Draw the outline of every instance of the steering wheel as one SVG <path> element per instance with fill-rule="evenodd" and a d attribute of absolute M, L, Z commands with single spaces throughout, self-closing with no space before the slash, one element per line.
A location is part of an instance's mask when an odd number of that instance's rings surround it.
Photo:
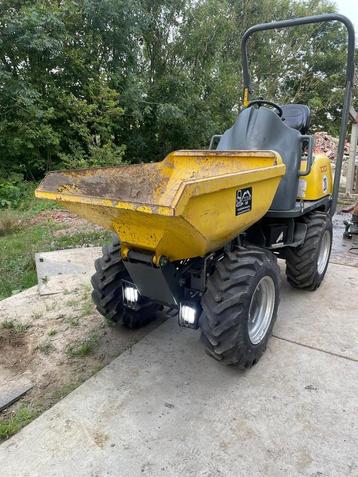
<path fill-rule="evenodd" d="M 259 107 L 262 105 L 268 105 L 276 109 L 278 116 L 281 118 L 283 114 L 283 112 L 282 108 L 278 105 L 270 101 L 264 100 L 252 100 L 248 105 L 248 107 L 255 105 L 258 105 Z"/>

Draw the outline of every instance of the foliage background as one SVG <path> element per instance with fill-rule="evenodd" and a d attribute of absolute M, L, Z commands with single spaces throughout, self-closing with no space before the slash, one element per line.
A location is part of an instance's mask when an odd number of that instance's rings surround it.
<path fill-rule="evenodd" d="M 230 127 L 239 110 L 241 93 L 240 40 L 242 33 L 251 25 L 260 22 L 335 11 L 335 4 L 328 0 L 43 0 L 2 0 L 0 4 L 0 207 L 15 206 L 20 199 L 25 186 L 23 180 L 37 180 L 49 169 L 160 160 L 172 149 L 205 147 L 212 136 Z M 312 108 L 314 127 L 337 134 L 344 82 L 345 31 L 334 23 L 327 26 L 297 27 L 289 32 L 261 33 L 250 40 L 251 64 L 254 79 L 257 84 L 256 95 L 279 102 L 304 102 Z"/>

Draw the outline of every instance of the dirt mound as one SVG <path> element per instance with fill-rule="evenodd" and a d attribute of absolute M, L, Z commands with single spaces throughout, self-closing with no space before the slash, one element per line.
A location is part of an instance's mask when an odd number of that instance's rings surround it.
<path fill-rule="evenodd" d="M 24 406 L 31 411 L 35 410 L 34 416 L 52 405 L 147 334 L 164 320 L 160 317 L 150 325 L 138 330 L 130 330 L 114 325 L 103 318 L 96 310 L 91 298 L 91 290 L 88 279 L 81 277 L 69 277 L 66 283 L 67 288 L 61 293 L 41 297 L 34 288 L 0 302 L 0 386 L 23 376 L 31 381 L 33 388 L 19 401 L 0 413 L 0 441 L 5 436 L 1 434 L 1 426 L 18 413 Z"/>
<path fill-rule="evenodd" d="M 52 210 L 46 210 L 39 213 L 30 221 L 30 225 L 37 225 L 41 224 L 45 222 L 50 222 L 60 227 L 53 232 L 55 237 L 59 236 L 68 235 L 79 233 L 96 231 L 103 230 L 101 227 L 90 223 L 76 215 L 69 212 L 65 210 L 54 209 Z"/>
<path fill-rule="evenodd" d="M 5 328 L 0 330 L 0 346 L 2 357 L 2 365 L 7 368 L 9 368 L 13 371 L 20 372 L 27 368 L 31 360 L 31 351 L 27 343 L 25 333 L 12 328 L 10 329 Z"/>

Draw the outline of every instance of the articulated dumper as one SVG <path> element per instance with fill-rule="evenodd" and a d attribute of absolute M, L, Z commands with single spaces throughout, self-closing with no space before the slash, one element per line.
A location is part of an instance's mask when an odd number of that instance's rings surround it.
<path fill-rule="evenodd" d="M 321 15 L 256 25 L 246 31 L 242 39 L 243 108 L 233 126 L 222 134 L 213 138 L 208 150 L 182 150 L 170 153 L 162 162 L 89 169 L 49 172 L 36 191 L 36 197 L 55 200 L 71 211 L 115 233 L 113 243 L 104 247 L 102 257 L 95 261 L 96 271 L 92 278 L 93 298 L 99 313 L 132 329 L 150 322 L 159 310 L 166 310 L 169 315 L 177 316 L 180 326 L 200 328 L 202 341 L 208 353 L 217 360 L 248 369 L 259 360 L 265 349 L 276 319 L 280 290 L 280 273 L 277 258 L 285 260 L 287 280 L 293 287 L 313 292 L 320 286 L 328 266 L 332 241 L 332 217 L 336 207 L 346 131 L 351 100 L 354 69 L 354 31 L 351 23 L 346 17 L 336 14 Z M 310 132 L 310 109 L 302 104 L 279 105 L 264 99 L 250 100 L 253 93 L 248 65 L 247 42 L 252 34 L 261 31 L 331 21 L 344 23 L 348 33 L 346 85 L 334 181 L 329 160 L 324 154 L 314 154 L 314 139 Z"/>

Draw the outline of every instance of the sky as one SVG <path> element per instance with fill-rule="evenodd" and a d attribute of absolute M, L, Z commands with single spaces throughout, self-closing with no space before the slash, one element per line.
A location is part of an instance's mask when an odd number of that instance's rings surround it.
<path fill-rule="evenodd" d="M 335 0 L 335 2 L 338 8 L 339 13 L 340 13 L 348 17 L 352 22 L 355 28 L 356 35 L 356 39 L 357 41 L 358 31 L 358 15 L 357 0 Z"/>

